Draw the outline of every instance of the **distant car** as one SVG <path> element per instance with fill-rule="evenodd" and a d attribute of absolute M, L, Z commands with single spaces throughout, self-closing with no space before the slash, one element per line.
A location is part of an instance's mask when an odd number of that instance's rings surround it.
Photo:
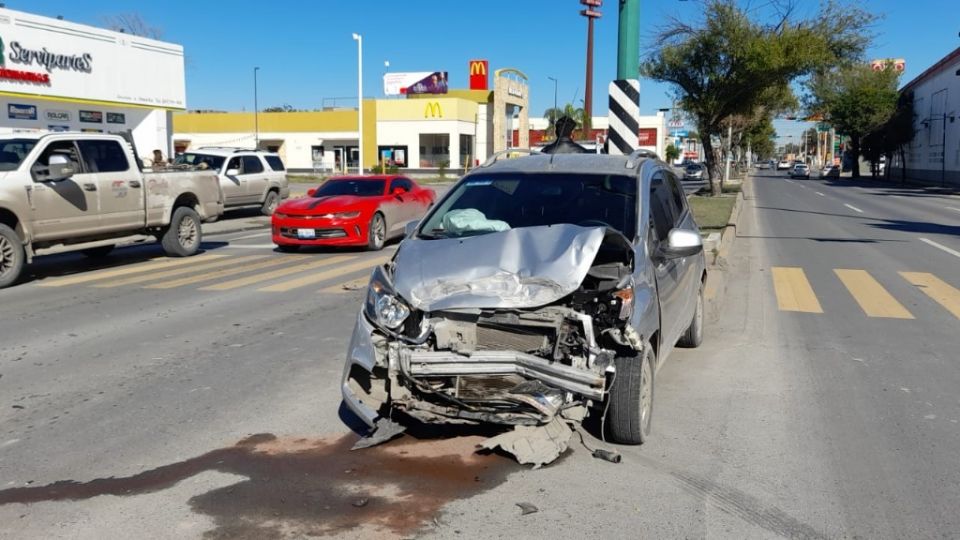
<path fill-rule="evenodd" d="M 289 196 L 289 183 L 284 165 L 279 155 L 275 153 L 227 147 L 201 147 L 181 154 L 175 161 L 175 165 L 189 165 L 203 169 L 211 169 L 217 173 L 224 198 L 225 207 L 232 208 L 247 206 L 260 206 L 262 214 L 270 216 L 281 202 Z"/>
<path fill-rule="evenodd" d="M 808 165 L 801 163 L 794 165 L 789 174 L 790 178 L 801 178 L 810 179 L 810 170 Z"/>
<path fill-rule="evenodd" d="M 777 170 L 789 170 L 791 166 L 790 162 L 785 160 L 781 160 L 777 165 Z"/>
<path fill-rule="evenodd" d="M 691 163 L 686 166 L 684 170 L 683 180 L 702 180 L 704 171 L 704 167 L 700 165 L 695 163 Z"/>
<path fill-rule="evenodd" d="M 272 239 L 281 251 L 295 251 L 301 246 L 365 246 L 371 250 L 380 250 L 389 239 L 403 234 L 408 223 L 418 221 L 435 200 L 435 191 L 420 186 L 410 179 L 402 176 L 346 176 L 331 178 L 319 188 L 308 190 L 307 197 L 287 200 L 278 207 L 272 218 Z"/>
<path fill-rule="evenodd" d="M 771 167 L 771 162 L 767 161 L 760 161 L 755 163 L 755 165 L 757 169 L 770 169 Z"/>
<path fill-rule="evenodd" d="M 827 165 L 821 170 L 820 175 L 821 178 L 839 178 L 840 174 L 840 167 L 836 165 Z"/>

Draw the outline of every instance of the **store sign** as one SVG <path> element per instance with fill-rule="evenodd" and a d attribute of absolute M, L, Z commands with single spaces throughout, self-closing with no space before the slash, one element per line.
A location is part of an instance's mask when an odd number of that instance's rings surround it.
<path fill-rule="evenodd" d="M 438 102 L 428 102 L 425 106 L 424 114 L 424 118 L 443 118 L 443 114 L 441 106 Z"/>
<path fill-rule="evenodd" d="M 513 96 L 519 98 L 523 98 L 523 93 L 521 88 L 517 86 L 511 86 L 508 86 L 507 91 L 508 95 Z"/>
<path fill-rule="evenodd" d="M 8 116 L 10 119 L 31 120 L 37 120 L 37 107 L 33 105 L 12 104 L 12 103 L 8 105 Z"/>
<path fill-rule="evenodd" d="M 45 117 L 47 121 L 56 122 L 71 122 L 71 114 L 69 111 L 59 110 L 45 110 Z"/>
<path fill-rule="evenodd" d="M 489 79 L 488 75 L 489 67 L 489 62 L 486 60 L 471 60 L 469 63 L 469 88 L 472 90 L 487 90 L 489 87 Z"/>
<path fill-rule="evenodd" d="M 49 51 L 44 47 L 40 49 L 32 49 L 22 46 L 17 40 L 9 43 L 9 55 L 4 56 L 5 48 L 2 38 L 0 38 L 0 55 L 4 60 L 8 58 L 13 62 L 31 66 L 36 65 L 44 68 L 48 73 L 56 69 L 77 71 L 87 73 L 92 72 L 92 55 L 88 53 L 83 53 L 75 55 L 58 53 Z"/>
<path fill-rule="evenodd" d="M 106 122 L 114 124 L 125 124 L 125 113 L 118 113 L 106 112 Z"/>
<path fill-rule="evenodd" d="M 657 128 L 639 128 L 638 146 L 656 146 L 657 134 Z"/>
<path fill-rule="evenodd" d="M 79 110 L 79 118 L 80 122 L 89 123 L 103 123 L 103 113 L 99 111 L 89 111 Z"/>
<path fill-rule="evenodd" d="M 48 129 L 53 132 L 63 132 L 70 131 L 70 127 L 66 125 L 48 125 Z"/>

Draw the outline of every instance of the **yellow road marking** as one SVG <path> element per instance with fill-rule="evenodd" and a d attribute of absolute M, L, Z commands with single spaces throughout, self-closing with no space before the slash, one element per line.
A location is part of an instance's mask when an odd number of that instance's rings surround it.
<path fill-rule="evenodd" d="M 913 315 L 901 304 L 878 282 L 865 270 L 845 269 L 833 269 L 836 274 L 866 314 L 871 317 L 877 317 L 903 319 L 914 319 Z"/>
<path fill-rule="evenodd" d="M 180 275 L 208 270 L 228 265 L 232 265 L 243 262 L 264 258 L 266 255 L 250 256 L 224 258 L 204 264 L 192 266 L 185 268 L 178 268 L 154 273 L 146 275 L 136 276 L 120 280 L 94 284 L 93 287 L 100 288 L 110 288 L 156 280 Z"/>
<path fill-rule="evenodd" d="M 200 288 L 199 290 L 209 290 L 218 291 L 229 290 L 301 272 L 312 270 L 340 262 L 356 258 L 352 256 L 335 256 L 310 263 L 295 266 L 224 282 Z"/>
<path fill-rule="evenodd" d="M 824 313 L 802 268 L 792 267 L 773 267 L 772 272 L 774 285 L 779 309 L 783 311 L 788 311 L 812 313 Z"/>
<path fill-rule="evenodd" d="M 196 276 L 191 276 L 164 282 L 152 284 L 144 287 L 150 289 L 167 289 L 181 286 L 230 276 L 251 271 L 262 269 L 298 261 L 303 259 L 303 257 L 278 257 L 267 260 L 245 265 L 241 265 L 212 272 Z"/>
<path fill-rule="evenodd" d="M 370 259 L 360 261 L 323 272 L 276 284 L 257 290 L 267 292 L 283 292 L 336 278 L 341 276 L 367 268 L 372 268 L 386 261 L 390 257 L 380 257 L 382 258 Z"/>
<path fill-rule="evenodd" d="M 127 266 L 117 269 L 110 269 L 85 273 L 77 276 L 58 278 L 40 283 L 40 287 L 57 287 L 71 285 L 115 277 L 173 267 L 203 263 L 210 260 L 224 257 L 224 255 L 208 254 L 203 254 L 186 258 L 173 258 L 158 260 L 150 262 Z"/>
<path fill-rule="evenodd" d="M 960 291 L 930 273 L 910 272 L 898 272 L 902 277 L 912 284 L 918 287 L 931 298 L 952 313 L 955 317 L 960 318 Z"/>

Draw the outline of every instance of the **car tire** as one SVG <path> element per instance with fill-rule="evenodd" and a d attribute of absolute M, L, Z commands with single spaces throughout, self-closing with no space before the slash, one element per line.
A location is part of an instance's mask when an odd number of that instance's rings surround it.
<path fill-rule="evenodd" d="M 703 340 L 704 302 L 704 295 L 703 286 L 701 285 L 697 296 L 695 312 L 689 326 L 678 341 L 677 346 L 685 348 L 696 348 L 700 346 Z"/>
<path fill-rule="evenodd" d="M 654 353 L 649 343 L 645 343 L 643 352 L 637 356 L 625 356 L 615 358 L 616 371 L 608 397 L 608 407 L 606 418 L 608 433 L 612 441 L 621 444 L 642 444 L 647 441 L 650 435 L 654 392 Z"/>
<path fill-rule="evenodd" d="M 15 283 L 20 276 L 25 262 L 25 254 L 22 241 L 14 230 L 5 224 L 0 224 L 0 288 L 4 288 Z"/>
<path fill-rule="evenodd" d="M 291 253 L 298 252 L 300 247 L 299 245 L 284 245 L 278 244 L 277 247 L 278 250 L 285 253 Z"/>
<path fill-rule="evenodd" d="M 280 202 L 280 197 L 278 192 L 272 190 L 267 193 L 261 208 L 261 213 L 266 216 L 272 216 Z"/>
<path fill-rule="evenodd" d="M 82 250 L 81 253 L 87 257 L 96 259 L 105 257 L 111 253 L 115 247 L 114 245 L 110 245 L 106 246 L 101 246 Z"/>
<path fill-rule="evenodd" d="M 368 227 L 368 239 L 367 248 L 371 251 L 378 251 L 383 248 L 386 240 L 386 223 L 382 214 L 378 212 L 373 215 L 373 216 Z"/>
<path fill-rule="evenodd" d="M 174 209 L 170 224 L 161 235 L 161 244 L 167 256 L 174 257 L 184 257 L 194 255 L 199 250 L 202 240 L 201 220 L 199 215 L 193 208 L 182 206 Z"/>

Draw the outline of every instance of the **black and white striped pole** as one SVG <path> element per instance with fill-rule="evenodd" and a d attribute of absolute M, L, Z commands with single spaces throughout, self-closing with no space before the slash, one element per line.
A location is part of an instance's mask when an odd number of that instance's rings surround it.
<path fill-rule="evenodd" d="M 617 79 L 611 82 L 609 88 L 609 102 L 608 153 L 618 155 L 627 155 L 639 147 L 639 98 L 640 92 L 639 79 L 639 0 L 619 0 L 618 50 Z"/>

